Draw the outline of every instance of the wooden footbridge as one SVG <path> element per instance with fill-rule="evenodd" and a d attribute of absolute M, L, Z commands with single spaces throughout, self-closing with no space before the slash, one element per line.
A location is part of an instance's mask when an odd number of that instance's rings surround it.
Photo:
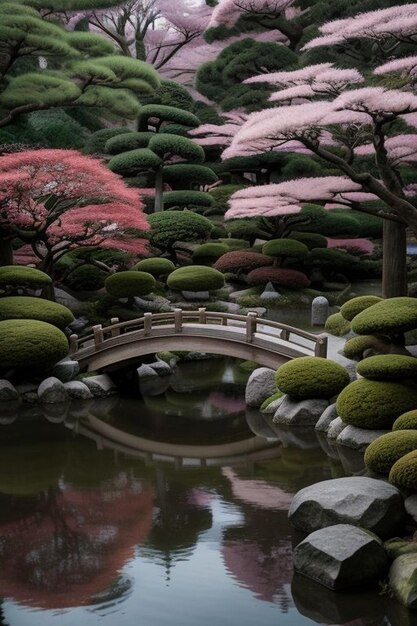
<path fill-rule="evenodd" d="M 203 307 L 196 311 L 185 311 L 178 309 L 168 313 L 146 313 L 140 318 L 123 322 L 114 317 L 108 326 L 95 325 L 90 334 L 80 338 L 73 334 L 70 339 L 70 353 L 73 359 L 77 360 L 82 368 L 94 371 L 116 364 L 132 361 L 142 356 L 163 351 L 194 351 L 225 355 L 254 361 L 260 365 L 276 369 L 280 365 L 288 360 L 302 356 L 314 356 L 327 357 L 327 336 L 310 333 L 282 323 L 260 318 L 253 312 L 243 315 L 227 313 L 209 312 Z"/>

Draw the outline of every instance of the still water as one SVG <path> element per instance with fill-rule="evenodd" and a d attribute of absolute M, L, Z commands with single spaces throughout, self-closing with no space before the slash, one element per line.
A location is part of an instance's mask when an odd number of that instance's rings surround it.
<path fill-rule="evenodd" d="M 256 411 L 246 410 L 243 395 L 246 372 L 234 361 L 214 359 L 180 365 L 175 376 L 143 386 L 141 399 L 131 371 L 123 372 L 127 395 L 77 406 L 43 409 L 27 407 L 23 410 L 2 412 L 0 427 L 0 625 L 15 626 L 196 626 L 301 626 L 309 624 L 354 624 L 358 626 L 405 626 L 417 624 L 415 617 L 377 589 L 361 593 L 334 594 L 304 579 L 293 578 L 291 547 L 301 539 L 289 526 L 286 514 L 294 492 L 319 480 L 345 475 L 339 460 L 326 457 L 313 433 L 292 434 L 272 429 Z"/>

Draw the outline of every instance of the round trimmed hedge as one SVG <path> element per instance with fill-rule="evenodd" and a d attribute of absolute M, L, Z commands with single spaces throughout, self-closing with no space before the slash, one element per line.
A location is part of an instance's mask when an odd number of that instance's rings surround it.
<path fill-rule="evenodd" d="M 356 333 L 361 335 L 370 334 L 382 334 L 393 335 L 401 333 L 417 328 L 417 299 L 408 297 L 395 297 L 386 299 L 371 306 L 355 316 L 352 322 L 352 330 Z"/>
<path fill-rule="evenodd" d="M 9 266 L 4 266 L 0 267 L 0 287 L 11 286 L 18 286 L 39 287 L 52 284 L 52 279 L 45 273 L 37 269 L 24 266 L 14 265 Z"/>
<path fill-rule="evenodd" d="M 310 285 L 310 281 L 304 273 L 297 270 L 287 268 L 265 267 L 261 267 L 251 271 L 248 275 L 248 282 L 252 285 L 262 285 L 271 282 L 275 285 L 292 289 L 302 289 L 307 287 Z"/>
<path fill-rule="evenodd" d="M 326 321 L 325 326 L 325 330 L 334 336 L 341 337 L 348 334 L 351 329 L 350 322 L 345 319 L 339 311 L 329 316 Z"/>
<path fill-rule="evenodd" d="M 373 350 L 373 351 L 385 354 L 389 352 L 391 345 L 388 338 L 384 337 L 377 337 L 373 335 L 362 335 L 364 336 L 353 337 L 345 342 L 343 349 L 343 353 L 345 357 L 353 360 L 357 360 L 361 359 L 365 350 Z"/>
<path fill-rule="evenodd" d="M 336 404 L 338 414 L 346 424 L 368 429 L 384 429 L 391 428 L 396 418 L 403 413 L 412 409 L 417 406 L 417 388 L 396 382 L 386 382 L 363 379 L 359 379 L 349 384 L 338 396 Z"/>
<path fill-rule="evenodd" d="M 105 279 L 109 274 L 93 264 L 85 264 L 79 267 L 78 267 L 66 277 L 65 282 L 70 288 L 77 291 L 92 290 L 97 290 L 103 288 Z"/>
<path fill-rule="evenodd" d="M 264 266 L 272 265 L 273 259 L 261 253 L 249 250 L 236 250 L 232 251 L 228 251 L 219 258 L 214 265 L 214 268 L 223 272 L 231 272 L 241 270 L 249 271 Z"/>
<path fill-rule="evenodd" d="M 172 289 L 182 291 L 214 291 L 224 287 L 224 277 L 222 273 L 210 267 L 196 265 L 194 266 L 187 266 L 179 268 L 170 274 L 167 281 L 167 286 Z"/>
<path fill-rule="evenodd" d="M 150 235 L 151 245 L 163 250 L 169 249 L 176 241 L 197 241 L 207 239 L 214 227 L 212 222 L 203 216 L 189 211 L 168 211 L 155 213 L 148 216 L 148 221 L 152 229 Z"/>
<path fill-rule="evenodd" d="M 348 321 L 352 321 L 354 317 L 371 306 L 379 302 L 383 301 L 383 299 L 377 296 L 371 295 L 361 296 L 355 297 L 351 299 L 342 305 L 340 311 L 344 318 L 348 320 Z"/>
<path fill-rule="evenodd" d="M 193 261 L 198 263 L 209 264 L 213 263 L 220 257 L 228 252 L 228 248 L 225 244 L 209 242 L 202 244 L 194 250 L 193 255 Z"/>
<path fill-rule="evenodd" d="M 346 370 L 339 364 L 321 357 L 309 357 L 308 356 L 294 359 L 284 364 L 277 370 L 275 378 L 276 384 L 279 390 L 291 396 L 299 398 L 330 398 L 338 393 L 349 384 L 349 376 Z"/>
<path fill-rule="evenodd" d="M 16 319 L 0 321 L 0 363 L 2 368 L 13 368 L 47 370 L 67 355 L 69 346 L 65 334 L 54 325 L 41 321 L 28 319 Z"/>
<path fill-rule="evenodd" d="M 116 273 L 108 277 L 105 282 L 106 291 L 112 296 L 118 298 L 130 298 L 147 294 L 151 292 L 155 285 L 155 279 L 151 274 L 143 271 L 128 270 Z"/>
<path fill-rule="evenodd" d="M 219 237 L 219 242 L 224 244 L 228 246 L 229 251 L 233 251 L 246 250 L 250 248 L 250 244 L 247 240 L 239 238 L 235 238 L 231 237 L 229 238 L 225 238 Z"/>
<path fill-rule="evenodd" d="M 150 139 L 154 136 L 154 132 L 140 132 L 128 131 L 128 132 L 114 136 L 107 140 L 105 144 L 105 152 L 109 154 L 116 154 L 140 148 L 144 148 L 148 146 Z"/>
<path fill-rule="evenodd" d="M 63 329 L 75 319 L 71 311 L 63 305 L 40 298 L 27 296 L 12 296 L 0 298 L 0 320 L 25 319 L 39 320 L 53 325 L 59 328 Z"/>
<path fill-rule="evenodd" d="M 408 411 L 399 416 L 395 421 L 392 428 L 393 431 L 402 430 L 417 430 L 417 409 L 413 409 L 415 410 Z"/>
<path fill-rule="evenodd" d="M 328 242 L 326 237 L 318 233 L 300 232 L 292 231 L 289 236 L 293 239 L 301 242 L 305 244 L 308 248 L 310 250 L 318 248 L 327 248 Z"/>
<path fill-rule="evenodd" d="M 276 239 L 269 241 L 263 245 L 262 250 L 263 254 L 275 257 L 284 257 L 294 259 L 302 259 L 308 256 L 308 247 L 303 243 L 294 239 L 289 239 L 283 238 L 281 239 Z"/>
<path fill-rule="evenodd" d="M 359 363 L 357 367 L 357 372 L 365 378 L 373 380 L 403 380 L 417 377 L 417 359 L 411 356 L 391 354 L 368 357 Z"/>
<path fill-rule="evenodd" d="M 170 260 L 165 258 L 157 257 L 147 258 L 140 261 L 133 266 L 133 269 L 148 273 L 157 278 L 160 276 L 169 274 L 175 270 L 175 264 Z"/>
<path fill-rule="evenodd" d="M 409 452 L 396 461 L 392 466 L 389 475 L 389 482 L 400 489 L 406 489 L 416 491 L 417 489 L 417 450 Z"/>
<path fill-rule="evenodd" d="M 365 452 L 364 460 L 367 468 L 377 473 L 384 474 L 388 474 L 392 468 L 393 464 L 406 454 L 413 451 L 417 451 L 417 431 L 413 430 L 404 430 L 384 434 L 379 437 L 368 446 Z"/>

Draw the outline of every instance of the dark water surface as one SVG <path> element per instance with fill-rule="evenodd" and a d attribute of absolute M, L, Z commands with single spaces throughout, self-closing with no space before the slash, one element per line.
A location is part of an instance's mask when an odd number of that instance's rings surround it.
<path fill-rule="evenodd" d="M 339 461 L 327 458 L 313 434 L 274 432 L 257 412 L 246 410 L 243 398 L 245 374 L 236 362 L 214 359 L 183 364 L 174 377 L 143 386 L 144 399 L 138 398 L 135 380 L 124 372 L 130 397 L 105 399 L 88 405 L 42 409 L 27 407 L 16 416 L 12 411 L 0 415 L 0 602 L 0 626 L 85 626 L 100 624 L 107 626 L 294 626 L 312 624 L 348 624 L 356 626 L 405 626 L 417 624 L 416 618 L 377 589 L 362 593 L 334 594 L 304 579 L 293 578 L 291 547 L 300 540 L 288 524 L 287 511 L 293 494 L 306 485 L 345 474 Z"/>

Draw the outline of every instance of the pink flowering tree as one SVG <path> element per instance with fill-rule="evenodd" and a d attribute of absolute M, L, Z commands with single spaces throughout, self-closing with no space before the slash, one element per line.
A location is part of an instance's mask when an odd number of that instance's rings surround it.
<path fill-rule="evenodd" d="M 114 248 L 140 255 L 146 248 L 145 232 L 148 227 L 138 190 L 126 187 L 121 178 L 111 172 L 98 160 L 71 150 L 41 149 L 9 154 L 0 157 L 0 259 L 2 264 L 9 264 L 13 261 L 11 244 L 17 238 L 31 245 L 42 269 L 50 272 L 55 262 L 69 250 L 82 246 Z"/>

